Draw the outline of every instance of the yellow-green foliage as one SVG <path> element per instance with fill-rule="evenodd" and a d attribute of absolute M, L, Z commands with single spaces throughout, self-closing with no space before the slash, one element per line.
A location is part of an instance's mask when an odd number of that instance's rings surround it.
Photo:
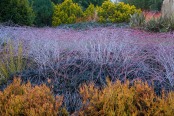
<path fill-rule="evenodd" d="M 61 24 L 68 24 L 75 23 L 77 18 L 82 17 L 83 13 L 82 9 L 81 8 L 77 3 L 73 3 L 73 1 L 71 0 L 65 0 L 63 3 L 55 5 L 53 16 L 52 20 L 52 24 L 53 26 L 57 26 Z"/>
<path fill-rule="evenodd" d="M 88 21 L 95 20 L 96 16 L 96 12 L 95 14 L 96 11 L 95 6 L 92 4 L 90 4 L 86 10 L 84 12 L 84 17 L 86 21 Z"/>
<path fill-rule="evenodd" d="M 23 48 L 21 43 L 19 43 L 18 48 L 16 51 L 13 44 L 10 40 L 10 42 L 6 44 L 1 53 L 0 60 L 0 81 L 1 79 L 5 79 L 7 78 L 12 74 L 16 72 L 19 72 L 23 70 L 25 66 L 25 64 L 23 60 Z"/>
<path fill-rule="evenodd" d="M 109 22 L 115 23 L 124 22 L 128 22 L 130 17 L 130 15 L 134 14 L 135 13 L 139 13 L 142 11 L 137 9 L 136 8 L 136 7 L 132 5 L 126 4 L 122 3 L 124 2 L 114 3 L 110 1 L 105 1 L 102 5 L 98 10 L 98 15 L 99 19 L 98 21 L 102 23 Z"/>
<path fill-rule="evenodd" d="M 174 92 L 171 92 L 167 94 L 162 93 L 162 97 L 158 97 L 155 93 L 153 88 L 148 86 L 148 84 L 140 81 L 136 81 L 133 86 L 130 87 L 130 85 L 128 81 L 122 85 L 120 81 L 116 81 L 115 83 L 112 83 L 108 81 L 108 85 L 103 89 L 101 90 L 97 88 L 94 87 L 94 84 L 87 85 L 83 85 L 80 89 L 80 93 L 83 99 L 83 103 L 84 105 L 80 112 L 79 110 L 79 115 L 84 116 L 84 115 L 91 116 L 141 116 L 139 115 L 146 116 L 153 116 L 166 115 L 170 116 L 170 115 L 174 114 L 174 101 L 173 96 L 174 98 Z"/>
<path fill-rule="evenodd" d="M 49 88 L 45 85 L 43 85 L 32 87 L 30 83 L 29 82 L 26 84 L 21 84 L 21 80 L 16 78 L 15 78 L 12 84 L 11 84 L 3 91 L 4 92 L 0 91 L 0 114 L 3 116 L 55 116 L 58 114 L 58 110 L 60 107 L 62 103 L 62 96 L 56 96 L 58 97 L 54 98 Z"/>

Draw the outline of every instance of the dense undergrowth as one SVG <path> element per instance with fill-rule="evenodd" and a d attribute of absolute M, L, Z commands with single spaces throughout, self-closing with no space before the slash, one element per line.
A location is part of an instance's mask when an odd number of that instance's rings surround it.
<path fill-rule="evenodd" d="M 141 13 L 142 14 L 136 14 L 138 13 L 131 15 L 130 22 L 130 26 L 133 27 L 137 28 L 142 29 L 153 32 L 166 32 L 173 31 L 174 29 L 174 18 L 172 17 L 168 18 L 161 16 L 161 13 L 158 17 L 152 16 L 152 18 L 148 20 L 147 21 L 145 14 Z"/>
<path fill-rule="evenodd" d="M 74 42 L 70 44 L 61 43 L 49 40 L 46 42 L 37 40 L 33 40 L 28 43 L 28 47 L 19 47 L 24 44 L 6 44 L 0 48 L 2 51 L 9 50 L 9 52 L 7 51 L 5 56 L 9 56 L 6 60 L 2 60 L 5 54 L 1 54 L 1 61 L 4 65 L 4 70 L 1 70 L 0 73 L 4 80 L 0 87 L 3 91 L 12 81 L 14 76 L 20 76 L 23 83 L 30 81 L 33 86 L 36 85 L 46 84 L 47 86 L 51 87 L 54 95 L 59 95 L 64 96 L 63 98 L 62 107 L 66 107 L 67 111 L 71 114 L 71 113 L 80 111 L 84 104 L 81 94 L 79 92 L 79 88 L 85 84 L 93 82 L 96 88 L 102 88 L 109 84 L 105 81 L 107 76 L 114 84 L 118 79 L 122 83 L 129 80 L 131 86 L 137 78 L 138 79 L 148 84 L 157 96 L 163 95 L 162 90 L 168 93 L 174 89 L 173 76 L 173 48 L 168 46 L 156 46 L 140 45 L 132 44 L 121 41 L 113 41 L 105 39 L 101 41 L 92 39 L 87 41 L 83 40 Z M 23 67 L 22 58 L 25 62 L 25 67 L 17 71 L 18 67 Z M 6 76 L 2 76 L 5 75 L 4 71 L 10 74 Z M 15 67 L 13 71 L 10 72 L 11 67 Z M 89 109 L 96 106 L 90 106 L 89 104 Z M 13 46 L 14 50 L 10 50 Z M 86 110 L 82 112 L 82 115 L 85 111 L 89 112 Z M 140 109 L 137 109 L 139 113 Z M 90 111 L 88 111 L 94 113 L 96 112 Z"/>

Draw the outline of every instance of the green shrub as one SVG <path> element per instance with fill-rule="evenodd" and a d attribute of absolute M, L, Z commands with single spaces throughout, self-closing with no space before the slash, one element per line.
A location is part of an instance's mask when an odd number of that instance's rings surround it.
<path fill-rule="evenodd" d="M 53 2 L 52 4 L 51 0 L 31 0 L 32 7 L 36 17 L 34 23 L 35 25 L 39 26 L 43 26 L 47 25 L 45 26 L 50 26 L 52 21 L 53 7 Z"/>
<path fill-rule="evenodd" d="M 102 23 L 110 22 L 114 23 L 127 22 L 129 21 L 130 15 L 134 14 L 135 13 L 140 13 L 141 11 L 136 9 L 136 7 L 135 6 L 131 6 L 127 4 L 125 4 L 122 2 L 118 3 L 114 3 L 110 1 L 107 1 L 103 3 L 101 7 L 99 7 L 98 11 L 98 15 L 99 19 L 98 21 Z"/>
<path fill-rule="evenodd" d="M 141 28 L 142 29 L 153 32 L 166 32 L 174 30 L 174 17 L 168 18 L 160 16 L 161 17 L 153 17 L 149 19 L 146 19 L 145 15 L 142 13 L 138 14 L 138 13 L 131 15 L 130 22 L 130 26 L 133 27 Z"/>
<path fill-rule="evenodd" d="M 20 71 L 24 70 L 25 64 L 23 60 L 24 56 L 23 58 L 23 48 L 21 42 L 19 45 L 17 51 L 16 51 L 12 42 L 8 42 L 10 43 L 7 43 L 7 45 L 5 45 L 1 53 L 0 58 L 1 59 L 0 62 L 0 80 L 3 81 L 1 80 L 6 80 L 8 78 L 13 74 L 17 72 L 22 72 Z"/>
<path fill-rule="evenodd" d="M 77 3 L 81 6 L 84 8 L 82 9 L 84 9 L 88 8 L 90 4 L 93 4 L 95 6 L 101 6 L 104 1 L 109 1 L 107 0 L 73 0 L 73 2 Z"/>
<path fill-rule="evenodd" d="M 93 16 L 95 12 L 95 6 L 92 4 L 90 4 L 88 8 L 84 11 L 84 16 Z"/>
<path fill-rule="evenodd" d="M 145 21 L 144 28 L 145 30 L 155 32 L 167 32 L 173 30 L 174 30 L 174 18 L 167 18 L 161 17 L 159 18 L 153 18 L 150 20 L 146 22 Z"/>
<path fill-rule="evenodd" d="M 15 24 L 24 25 L 31 25 L 33 23 L 34 19 L 34 17 L 35 17 L 32 9 L 29 4 L 28 0 L 1 0 L 0 3 L 0 12 L 1 20 L 4 22 L 9 21 L 9 20 L 15 23 Z"/>
<path fill-rule="evenodd" d="M 26 116 L 57 116 L 58 112 L 59 114 L 59 109 L 62 103 L 63 98 L 61 97 L 63 96 L 56 96 L 56 98 L 55 99 L 51 92 L 51 91 L 46 85 L 42 85 L 33 87 L 29 82 L 26 84 L 21 84 L 21 80 L 15 78 L 12 84 L 9 85 L 4 91 L 0 91 L 0 114 L 3 116 Z"/>
<path fill-rule="evenodd" d="M 161 9 L 162 4 L 163 0 L 121 0 L 121 1 L 131 5 L 134 5 L 138 8 L 140 8 L 144 10 L 156 10 L 160 11 Z"/>
<path fill-rule="evenodd" d="M 84 20 L 85 21 L 92 21 L 96 20 L 96 9 L 94 5 L 92 4 L 90 4 L 88 8 L 84 11 L 84 18 L 83 16 Z"/>
<path fill-rule="evenodd" d="M 130 26 L 133 27 L 142 27 L 144 25 L 145 21 L 145 17 L 143 13 L 136 13 L 132 15 L 131 14 L 130 22 Z"/>
<path fill-rule="evenodd" d="M 116 81 L 115 83 L 111 83 L 109 80 L 107 86 L 103 89 L 102 90 L 95 87 L 94 84 L 87 85 L 83 85 L 80 89 L 80 92 L 83 99 L 83 103 L 84 105 L 82 109 L 77 113 L 82 116 L 86 115 L 93 116 L 101 116 L 99 115 L 106 116 L 150 116 L 169 115 L 174 114 L 174 101 L 173 96 L 174 98 L 174 92 L 171 92 L 167 94 L 162 93 L 162 96 L 160 97 L 156 95 L 153 88 L 147 85 L 149 84 L 145 83 L 141 82 L 143 81 L 135 81 L 133 85 L 133 86 L 130 87 L 130 85 L 128 81 L 122 85 L 120 81 Z"/>
<path fill-rule="evenodd" d="M 61 24 L 70 24 L 75 23 L 77 18 L 82 17 L 83 13 L 82 9 L 81 8 L 77 3 L 73 3 L 73 1 L 71 0 L 66 0 L 61 4 L 55 5 L 53 16 L 52 20 L 52 24 L 53 26 L 57 26 Z"/>

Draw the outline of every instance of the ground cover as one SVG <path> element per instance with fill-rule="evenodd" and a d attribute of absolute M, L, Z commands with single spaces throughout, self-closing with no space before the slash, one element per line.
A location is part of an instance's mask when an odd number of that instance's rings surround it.
<path fill-rule="evenodd" d="M 50 82 L 53 87 L 53 91 L 54 95 L 63 95 L 64 97 L 62 105 L 66 107 L 69 112 L 72 113 L 79 110 L 83 105 L 81 97 L 79 93 L 79 87 L 84 83 L 94 82 L 97 87 L 106 86 L 106 76 L 114 83 L 117 79 L 123 82 L 128 79 L 132 84 L 135 79 L 140 79 L 147 82 L 149 85 L 153 85 L 156 94 L 160 95 L 162 89 L 169 91 L 174 90 L 174 77 L 173 73 L 174 69 L 174 51 L 173 40 L 174 36 L 173 32 L 161 33 L 156 33 L 146 32 L 142 30 L 132 29 L 128 26 L 122 25 L 121 26 L 91 27 L 84 29 L 61 28 L 51 28 L 47 27 L 43 28 L 25 27 L 16 27 L 2 26 L 0 27 L 1 51 L 5 42 L 10 39 L 14 42 L 14 52 L 18 51 L 17 48 L 19 42 L 22 42 L 24 53 L 23 57 L 32 60 L 32 67 L 24 69 L 20 72 L 12 73 L 7 84 L 3 84 L 0 89 L 3 89 L 10 83 L 14 75 L 21 77 L 22 81 L 25 82 L 30 81 L 34 85 L 38 85 L 44 83 L 50 86 Z"/>

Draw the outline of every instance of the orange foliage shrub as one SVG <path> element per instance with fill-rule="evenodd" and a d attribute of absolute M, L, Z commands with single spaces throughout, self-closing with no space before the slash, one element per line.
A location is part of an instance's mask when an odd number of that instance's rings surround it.
<path fill-rule="evenodd" d="M 63 97 L 61 96 L 57 96 L 55 99 L 51 92 L 49 88 L 45 85 L 43 85 L 32 87 L 30 83 L 29 82 L 26 84 L 21 84 L 21 80 L 15 78 L 12 84 L 9 85 L 4 91 L 0 91 L 0 114 L 3 116 L 12 116 L 16 115 L 33 116 L 56 116 L 58 113 L 60 106 L 61 106 Z"/>
<path fill-rule="evenodd" d="M 138 116 L 142 115 L 143 116 L 149 116 L 149 115 L 153 116 L 166 115 L 170 115 L 174 114 L 174 99 L 172 99 L 174 96 L 174 92 L 171 92 L 167 94 L 162 93 L 162 97 L 157 96 L 154 91 L 154 89 L 147 84 L 140 81 L 136 81 L 133 86 L 130 87 L 130 85 L 128 81 L 122 85 L 120 81 L 113 83 L 112 83 L 108 81 L 108 85 L 103 89 L 101 90 L 95 87 L 94 88 L 94 84 L 84 85 L 80 88 L 80 93 L 83 99 L 83 107 L 78 113 L 79 115 L 84 116 L 84 115 L 91 116 L 101 116 L 99 115 L 106 116 L 117 116 L 117 115 L 122 116 L 129 115 Z"/>

